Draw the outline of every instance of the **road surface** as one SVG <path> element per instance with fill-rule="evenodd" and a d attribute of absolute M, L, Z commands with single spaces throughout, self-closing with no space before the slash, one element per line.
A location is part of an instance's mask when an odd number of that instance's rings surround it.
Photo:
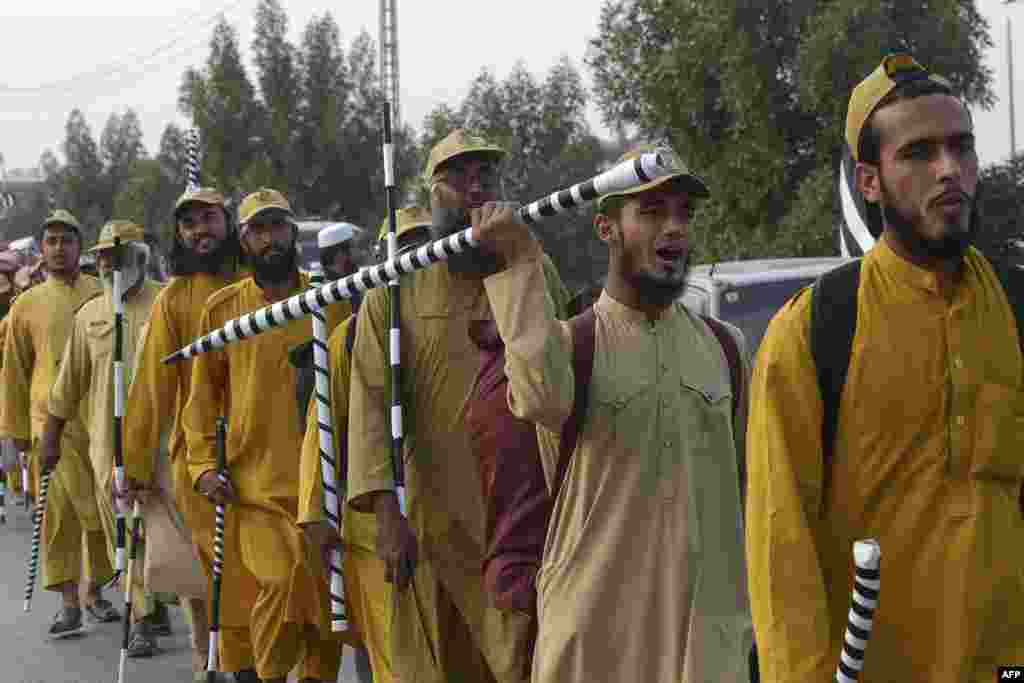
<path fill-rule="evenodd" d="M 65 640 L 47 641 L 45 635 L 60 604 L 58 595 L 40 590 L 38 578 L 30 612 L 26 614 L 23 609 L 27 559 L 30 547 L 32 527 L 30 513 L 22 507 L 20 496 L 7 495 L 7 524 L 0 527 L 0 574 L 5 589 L 0 593 L 0 681 L 7 683 L 115 683 L 122 631 L 121 623 L 87 624 L 87 631 L 83 635 Z M 187 683 L 192 681 L 190 648 L 187 625 L 179 608 L 171 607 L 173 635 L 158 639 L 163 652 L 152 659 L 128 660 L 125 683 Z M 347 648 L 338 683 L 356 683 L 350 648 Z M 123 593 L 109 589 L 104 596 L 123 612 Z"/>

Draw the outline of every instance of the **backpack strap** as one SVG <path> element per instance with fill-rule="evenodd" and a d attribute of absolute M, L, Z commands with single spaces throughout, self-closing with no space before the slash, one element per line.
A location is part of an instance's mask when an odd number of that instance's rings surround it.
<path fill-rule="evenodd" d="M 357 322 L 356 317 L 357 313 L 353 313 L 351 322 L 349 322 L 346 332 L 345 345 L 350 361 L 351 359 L 354 346 L 355 336 Z"/>
<path fill-rule="evenodd" d="M 560 443 L 559 457 L 553 489 L 555 496 L 561 487 L 570 460 L 576 446 L 581 428 L 587 412 L 589 401 L 589 391 L 593 372 L 596 330 L 596 317 L 592 306 L 568 321 L 572 335 L 572 361 L 575 385 L 573 409 L 562 428 Z"/>
<path fill-rule="evenodd" d="M 996 270 L 1010 305 L 1015 315 L 1018 334 L 1018 341 L 1024 354 L 1024 269 L 1015 266 L 1007 260 L 1001 267 L 997 267 Z"/>
<path fill-rule="evenodd" d="M 817 371 L 819 390 L 823 404 L 822 443 L 825 478 L 827 480 L 833 456 L 837 428 L 839 405 L 848 372 L 857 319 L 857 309 L 861 267 L 861 258 L 836 268 L 820 276 L 812 287 L 810 338 L 811 353 Z"/>
<path fill-rule="evenodd" d="M 705 322 L 715 335 L 722 348 L 728 364 L 732 394 L 732 414 L 734 419 L 738 413 L 743 390 L 742 373 L 742 367 L 737 343 L 735 339 L 722 322 L 709 316 L 699 314 L 700 318 Z"/>

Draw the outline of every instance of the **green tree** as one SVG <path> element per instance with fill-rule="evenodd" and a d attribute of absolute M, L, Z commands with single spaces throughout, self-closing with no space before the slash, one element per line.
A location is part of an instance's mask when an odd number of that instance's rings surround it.
<path fill-rule="evenodd" d="M 997 259 L 1001 257 L 1003 247 L 1010 239 L 1024 239 L 1024 223 L 1020 220 L 1024 212 L 1024 156 L 1017 156 L 1006 162 L 991 165 L 981 171 L 979 182 L 979 227 L 975 245 L 990 258 Z"/>
<path fill-rule="evenodd" d="M 339 28 L 328 11 L 321 17 L 314 17 L 305 28 L 301 42 L 302 86 L 296 147 L 297 159 L 292 176 L 292 182 L 301 192 L 304 209 L 314 214 L 329 214 L 337 200 L 331 179 L 343 172 L 343 161 L 341 146 L 348 96 L 351 87 L 347 75 L 347 65 L 340 39 Z"/>
<path fill-rule="evenodd" d="M 114 198 L 121 191 L 129 176 L 132 166 L 136 161 L 146 158 L 147 154 L 143 142 L 143 136 L 139 120 L 134 110 L 128 109 L 124 115 L 111 114 L 101 135 L 100 142 L 100 153 L 104 164 L 103 193 L 102 200 L 105 214 L 110 217 L 114 212 Z"/>
<path fill-rule="evenodd" d="M 202 71 L 192 68 L 185 72 L 179 91 L 179 110 L 190 118 L 200 132 L 202 142 L 204 182 L 218 187 L 230 194 L 248 189 L 241 186 L 241 178 L 248 166 L 256 160 L 262 141 L 260 137 L 263 111 L 241 59 L 237 30 L 222 17 L 214 29 L 206 65 Z"/>
<path fill-rule="evenodd" d="M 376 57 L 377 51 L 375 43 L 366 31 L 362 31 L 349 46 L 347 57 L 347 76 L 350 87 L 345 103 L 340 140 L 340 157 L 343 161 L 332 174 L 330 187 L 337 203 L 328 214 L 330 218 L 345 218 L 359 225 L 375 229 L 383 218 L 385 211 L 384 177 L 381 150 L 383 131 L 382 111 L 386 98 L 379 84 Z M 400 196 L 417 171 L 416 159 L 412 133 L 406 126 L 393 130 L 393 141 L 395 148 L 395 172 Z"/>
<path fill-rule="evenodd" d="M 79 109 L 73 109 L 65 126 L 65 139 L 62 146 L 65 164 L 60 175 L 62 180 L 61 203 L 75 214 L 83 226 L 83 239 L 88 244 L 94 239 L 100 227 L 109 215 L 109 206 L 103 177 L 104 167 L 97 144 L 88 123 Z"/>
<path fill-rule="evenodd" d="M 578 71 L 565 56 L 539 81 L 520 62 L 502 81 L 485 68 L 472 81 L 466 97 L 457 109 L 441 104 L 426 116 L 420 138 L 420 163 L 422 168 L 430 149 L 454 128 L 466 127 L 476 131 L 508 151 L 503 167 L 504 190 L 508 198 L 525 202 L 535 200 L 594 175 L 618 155 L 618 148 L 604 146 L 591 131 L 585 117 L 588 95 Z M 606 270 L 607 251 L 594 235 L 591 211 L 549 219 L 537 231 L 547 252 L 555 262 L 563 279 L 571 289 L 577 289 L 600 280 Z M 418 201 L 429 202 L 429 188 L 421 182 L 417 194 Z"/>
<path fill-rule="evenodd" d="M 969 104 L 992 106 L 991 70 L 983 64 L 983 53 L 991 44 L 986 23 L 973 0 L 846 0 L 755 3 L 739 0 L 704 3 L 689 0 L 605 0 L 597 38 L 592 40 L 587 62 L 593 70 L 598 103 L 607 125 L 636 127 L 645 137 L 665 138 L 708 183 L 714 196 L 701 209 L 693 222 L 700 256 L 707 259 L 835 253 L 832 232 L 840 214 L 833 188 L 844 137 L 846 105 L 853 86 L 875 68 L 887 52 L 908 51 L 929 68 L 950 78 Z"/>
<path fill-rule="evenodd" d="M 185 131 L 172 123 L 166 126 L 161 136 L 159 153 L 156 158 L 161 165 L 163 171 L 171 180 L 172 186 L 180 192 L 184 191 L 186 180 L 186 167 L 187 161 L 186 138 Z M 204 174 L 200 164 L 200 183 L 208 186 Z"/>
<path fill-rule="evenodd" d="M 139 159 L 132 163 L 124 183 L 114 199 L 113 215 L 120 219 L 135 221 L 144 227 L 148 234 L 158 238 L 163 244 L 168 244 L 173 230 L 172 215 L 173 205 L 180 190 L 175 184 L 175 179 L 158 159 Z"/>
<path fill-rule="evenodd" d="M 299 53 L 287 39 L 288 25 L 287 15 L 278 0 L 261 0 L 257 10 L 252 49 L 262 98 L 266 112 L 261 136 L 264 140 L 263 155 L 272 172 L 267 183 L 291 195 L 295 152 L 293 148 L 299 121 L 300 83 Z M 254 170 L 252 174 L 266 175 Z"/>

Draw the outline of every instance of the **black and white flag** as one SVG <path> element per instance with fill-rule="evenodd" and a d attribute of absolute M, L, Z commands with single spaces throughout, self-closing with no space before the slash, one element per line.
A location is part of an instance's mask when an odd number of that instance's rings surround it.
<path fill-rule="evenodd" d="M 857 189 L 854 171 L 855 163 L 845 143 L 844 151 L 839 170 L 838 188 L 840 195 L 842 218 L 838 227 L 841 256 L 856 257 L 862 256 L 874 245 L 876 237 L 868 227 L 866 205 L 863 197 Z"/>

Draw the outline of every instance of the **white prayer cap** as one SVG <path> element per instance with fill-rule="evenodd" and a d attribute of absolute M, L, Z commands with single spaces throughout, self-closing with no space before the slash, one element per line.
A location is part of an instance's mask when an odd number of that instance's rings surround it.
<path fill-rule="evenodd" d="M 322 229 L 318 233 L 318 247 L 322 250 L 352 240 L 359 229 L 355 226 L 349 223 L 334 223 Z"/>

